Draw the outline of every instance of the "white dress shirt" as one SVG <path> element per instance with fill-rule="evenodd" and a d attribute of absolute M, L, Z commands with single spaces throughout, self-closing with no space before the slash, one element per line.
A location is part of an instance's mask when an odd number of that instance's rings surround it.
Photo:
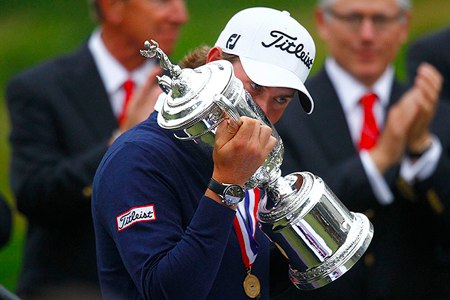
<path fill-rule="evenodd" d="M 97 28 L 92 34 L 88 42 L 88 47 L 92 54 L 109 97 L 112 109 L 117 118 L 121 113 L 125 96 L 122 86 L 127 79 L 132 79 L 135 83 L 135 87 L 136 89 L 142 86 L 145 82 L 149 74 L 156 65 L 156 60 L 146 60 L 146 62 L 136 69 L 130 72 L 123 66 L 121 64 L 108 50 L 101 39 L 101 29 Z M 141 55 L 138 51 L 135 55 Z"/>

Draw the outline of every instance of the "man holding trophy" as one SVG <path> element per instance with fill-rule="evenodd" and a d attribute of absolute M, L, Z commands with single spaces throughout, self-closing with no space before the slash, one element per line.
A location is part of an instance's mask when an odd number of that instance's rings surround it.
<path fill-rule="evenodd" d="M 330 200 L 333 194 L 325 189 L 317 201 L 312 196 L 302 202 L 303 195 L 316 193 L 319 180 L 300 174 L 284 178 L 279 177 L 279 166 L 282 160 L 283 145 L 271 125 L 279 119 L 297 91 L 304 111 L 311 114 L 314 104 L 304 85 L 315 57 L 315 45 L 307 30 L 286 12 L 262 7 L 243 10 L 231 18 L 212 49 L 208 51 L 203 66 L 193 70 L 173 66 L 155 42 L 145 44 L 149 50 L 141 51 L 145 57 L 159 56 L 163 68 L 170 71 L 173 78 L 157 78 L 166 93 L 160 97 L 157 111 L 141 124 L 122 135 L 111 147 L 104 157 L 95 177 L 92 208 L 96 235 L 98 266 L 103 296 L 107 299 L 230 299 L 269 298 L 270 246 L 272 237 L 288 259 L 280 259 L 279 264 L 291 264 L 289 278 L 298 288 L 313 289 L 332 281 L 348 270 L 367 247 L 372 235 L 371 224 Z M 258 221 L 265 222 L 268 229 L 263 232 Z M 297 220 L 294 227 L 290 225 L 291 220 Z"/>

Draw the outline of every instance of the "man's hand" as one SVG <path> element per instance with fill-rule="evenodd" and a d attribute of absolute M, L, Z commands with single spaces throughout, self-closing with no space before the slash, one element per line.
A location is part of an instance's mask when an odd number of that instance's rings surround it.
<path fill-rule="evenodd" d="M 157 75 L 161 75 L 162 71 L 158 65 L 149 75 L 144 85 L 136 91 L 132 98 L 125 114 L 125 119 L 120 128 L 120 131 L 124 132 L 139 123 L 143 121 L 154 111 L 154 107 L 159 95 L 162 91 L 158 84 L 156 77 Z"/>
<path fill-rule="evenodd" d="M 431 135 L 429 126 L 434 116 L 438 102 L 438 98 L 442 83 L 442 77 L 435 68 L 428 64 L 424 63 L 419 67 L 415 82 L 414 84 L 388 112 L 385 126 L 376 145 L 370 152 L 371 156 L 381 173 L 385 172 L 390 167 L 400 162 L 407 147 L 412 152 L 421 152 L 427 148 L 431 142 Z"/>
<path fill-rule="evenodd" d="M 220 182 L 244 185 L 249 179 L 264 162 L 268 155 L 276 144 L 277 140 L 271 135 L 272 129 L 266 125 L 262 125 L 260 120 L 245 117 L 241 117 L 242 124 L 239 127 L 233 120 L 229 119 L 222 122 L 218 127 L 216 132 L 215 145 L 213 154 L 214 166 L 213 178 Z"/>
<path fill-rule="evenodd" d="M 383 173 L 392 166 L 399 163 L 403 156 L 405 149 L 409 132 L 417 114 L 417 108 L 414 104 L 414 99 L 416 91 L 412 90 L 408 90 L 396 104 L 391 107 L 387 114 L 385 125 L 375 146 L 369 152 L 380 173 Z"/>
<path fill-rule="evenodd" d="M 156 76 L 162 74 L 162 70 L 158 65 L 149 75 L 144 85 L 136 91 L 132 97 L 125 113 L 125 117 L 119 129 L 115 131 L 113 135 L 109 141 L 109 146 L 124 132 L 134 126 L 143 121 L 154 111 L 154 107 L 158 98 L 162 91 L 157 81 Z"/>
<path fill-rule="evenodd" d="M 438 103 L 438 98 L 442 85 L 443 79 L 439 72 L 432 66 L 426 63 L 424 63 L 419 66 L 415 80 L 414 86 L 412 88 L 414 95 L 414 103 L 417 107 L 417 112 L 413 123 L 408 135 L 407 146 L 409 151 L 419 153 L 423 152 L 431 143 L 431 134 L 429 126 L 435 114 Z"/>

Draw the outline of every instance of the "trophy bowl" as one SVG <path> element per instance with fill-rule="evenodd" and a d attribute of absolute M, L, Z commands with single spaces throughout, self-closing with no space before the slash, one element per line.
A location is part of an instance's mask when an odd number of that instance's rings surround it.
<path fill-rule="evenodd" d="M 158 56 L 162 68 L 169 71 L 172 77 L 166 75 L 157 78 L 165 93 L 164 102 L 158 114 L 158 124 L 163 128 L 173 131 L 175 136 L 181 140 L 197 139 L 213 147 L 215 139 L 215 128 L 227 117 L 231 117 L 238 125 L 240 116 L 245 116 L 260 120 L 264 124 L 272 128 L 272 135 L 277 139 L 277 143 L 264 162 L 244 185 L 246 189 L 259 188 L 266 190 L 265 197 L 260 200 L 257 214 L 261 229 L 270 240 L 274 242 L 289 262 L 289 278 L 298 289 L 307 290 L 319 288 L 339 278 L 355 264 L 367 249 L 373 236 L 373 226 L 365 215 L 349 211 L 336 196 L 321 178 L 309 172 L 296 172 L 282 177 L 280 167 L 283 160 L 284 147 L 282 141 L 274 127 L 260 108 L 245 90 L 241 81 L 235 77 L 232 64 L 225 60 L 213 61 L 195 69 L 182 69 L 178 66 L 171 64 L 166 54 L 160 49 L 155 41 L 146 41 L 144 45 L 148 49 L 140 51 L 142 55 L 149 58 Z"/>
<path fill-rule="evenodd" d="M 262 230 L 289 260 L 289 277 L 296 287 L 303 290 L 309 290 L 321 287 L 337 279 L 349 270 L 359 259 L 367 249 L 373 236 L 373 226 L 365 215 L 349 211 L 329 188 L 321 178 L 309 172 L 296 172 L 283 177 L 280 181 L 283 186 L 278 186 L 279 198 L 277 199 L 268 196 L 265 202 L 261 200 L 258 211 L 258 217 Z"/>

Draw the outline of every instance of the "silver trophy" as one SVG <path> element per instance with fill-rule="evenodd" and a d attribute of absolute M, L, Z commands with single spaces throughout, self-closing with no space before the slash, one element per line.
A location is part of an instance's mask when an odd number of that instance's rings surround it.
<path fill-rule="evenodd" d="M 283 158 L 284 147 L 281 139 L 273 126 L 264 113 L 245 90 L 241 81 L 234 76 L 232 63 L 224 60 L 211 62 L 195 69 L 183 69 L 171 63 L 168 58 L 155 41 L 145 41 L 146 50 L 141 50 L 141 55 L 149 58 L 158 57 L 162 68 L 170 72 L 171 77 L 166 75 L 157 78 L 161 87 L 166 93 L 163 105 L 159 112 L 157 122 L 163 128 L 172 130 L 177 138 L 183 140 L 199 139 L 213 147 L 215 138 L 215 129 L 225 118 L 230 117 L 239 124 L 239 117 L 245 116 L 257 119 L 272 128 L 272 134 L 277 140 L 277 144 L 263 163 L 244 186 L 249 189 L 259 187 L 266 191 L 267 197 L 261 199 L 258 209 L 258 217 L 262 230 L 271 241 L 275 243 L 289 261 L 289 277 L 296 287 L 303 290 L 312 290 L 323 286 L 337 279 L 351 268 L 365 252 L 373 236 L 373 226 L 365 215 L 349 211 L 328 187 L 322 179 L 309 172 L 296 172 L 283 177 L 280 168 Z"/>

